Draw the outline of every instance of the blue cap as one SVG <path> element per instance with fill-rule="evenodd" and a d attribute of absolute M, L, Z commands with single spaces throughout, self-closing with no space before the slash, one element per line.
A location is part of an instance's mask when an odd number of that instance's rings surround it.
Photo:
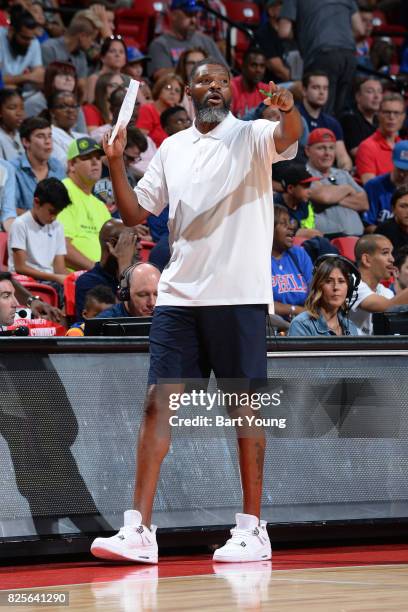
<path fill-rule="evenodd" d="M 136 47 L 132 46 L 128 46 L 127 49 L 127 63 L 133 63 L 142 61 L 146 59 L 150 59 L 150 56 L 144 54 Z"/>
<path fill-rule="evenodd" d="M 198 3 L 194 0 L 172 0 L 170 7 L 170 10 L 181 10 L 186 13 L 196 13 L 201 11 L 201 8 Z"/>
<path fill-rule="evenodd" d="M 402 140 L 394 145 L 393 153 L 392 157 L 394 165 L 399 169 L 406 171 L 408 171 L 408 140 Z"/>

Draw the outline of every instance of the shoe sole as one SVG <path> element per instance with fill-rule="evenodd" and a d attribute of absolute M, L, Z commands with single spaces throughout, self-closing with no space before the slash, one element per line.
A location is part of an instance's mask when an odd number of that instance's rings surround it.
<path fill-rule="evenodd" d="M 213 557 L 213 561 L 217 562 L 228 563 L 236 563 L 257 562 L 269 560 L 272 558 L 272 553 L 267 553 L 269 554 L 262 555 L 259 559 L 259 557 L 256 558 L 254 557 L 242 559 L 242 558 L 220 557 L 214 555 Z"/>
<path fill-rule="evenodd" d="M 105 560 L 122 561 L 124 560 L 129 561 L 133 561 L 146 564 L 158 564 L 158 554 L 150 554 L 145 553 L 143 554 L 130 551 L 125 554 L 116 550 L 113 548 L 104 547 L 97 545 L 91 545 L 91 552 L 95 557 L 100 558 Z"/>

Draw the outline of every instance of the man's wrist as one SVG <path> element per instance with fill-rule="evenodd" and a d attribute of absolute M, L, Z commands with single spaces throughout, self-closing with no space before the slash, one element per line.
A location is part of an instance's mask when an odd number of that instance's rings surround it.
<path fill-rule="evenodd" d="M 36 301 L 42 301 L 40 297 L 38 296 L 32 296 L 32 295 L 28 297 L 26 301 L 26 306 L 30 308 L 31 307 L 33 302 Z"/>
<path fill-rule="evenodd" d="M 290 311 L 288 316 L 291 321 L 296 315 L 296 307 L 294 305 L 290 305 Z"/>
<path fill-rule="evenodd" d="M 281 113 L 287 114 L 292 112 L 294 110 L 295 106 L 294 102 L 290 109 L 287 110 L 279 109 Z"/>

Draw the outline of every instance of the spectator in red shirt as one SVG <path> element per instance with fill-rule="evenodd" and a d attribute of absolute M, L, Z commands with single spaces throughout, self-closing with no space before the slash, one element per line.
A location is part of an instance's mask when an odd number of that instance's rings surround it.
<path fill-rule="evenodd" d="M 266 60 L 265 56 L 261 50 L 256 48 L 250 48 L 244 55 L 241 75 L 233 78 L 231 82 L 232 96 L 231 112 L 240 119 L 250 110 L 257 107 L 266 97 L 258 91 L 261 88 L 267 90 L 268 86 L 262 81 L 265 75 L 266 65 Z"/>
<path fill-rule="evenodd" d="M 398 93 L 394 92 L 384 95 L 379 112 L 379 126 L 373 135 L 362 141 L 357 150 L 356 159 L 356 166 L 357 172 L 363 184 L 376 176 L 393 171 L 392 153 L 395 143 L 401 140 L 398 134 L 404 123 L 405 117 L 405 105 L 404 98 Z"/>
<path fill-rule="evenodd" d="M 140 107 L 139 116 L 136 125 L 145 135 L 151 137 L 158 148 L 163 141 L 167 136 L 160 123 L 160 116 L 162 112 L 171 107 L 180 104 L 181 100 L 183 96 L 184 86 L 182 79 L 174 73 L 169 73 L 158 79 L 154 86 L 152 92 L 154 102 L 145 104 Z"/>

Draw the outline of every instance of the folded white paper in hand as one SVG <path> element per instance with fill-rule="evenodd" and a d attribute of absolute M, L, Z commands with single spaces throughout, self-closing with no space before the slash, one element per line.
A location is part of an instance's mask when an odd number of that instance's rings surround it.
<path fill-rule="evenodd" d="M 140 82 L 132 78 L 128 87 L 127 92 L 124 99 L 115 125 L 108 142 L 111 146 L 120 128 L 127 126 L 130 120 L 134 110 L 135 105 Z"/>

